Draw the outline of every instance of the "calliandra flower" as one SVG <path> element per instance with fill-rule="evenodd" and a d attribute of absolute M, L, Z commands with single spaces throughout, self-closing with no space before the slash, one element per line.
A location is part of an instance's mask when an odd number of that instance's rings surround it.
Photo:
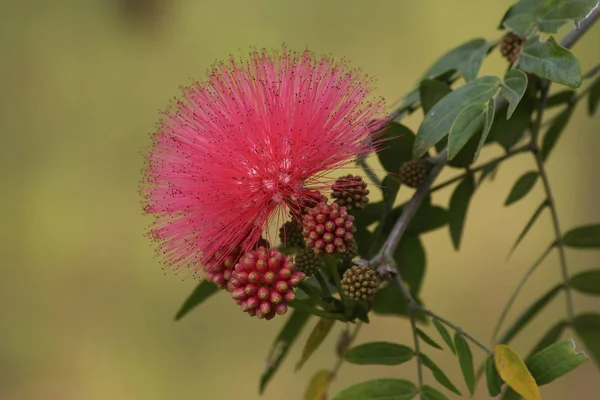
<path fill-rule="evenodd" d="M 327 56 L 318 58 L 310 52 L 294 53 L 283 47 L 281 52 L 252 51 L 247 60 L 219 62 L 212 67 L 206 80 L 182 89 L 183 93 L 164 114 L 148 155 L 142 192 L 145 198 L 145 212 L 156 217 L 148 235 L 158 243 L 158 251 L 166 264 L 177 270 L 190 268 L 202 276 L 219 266 L 230 254 L 230 250 L 239 246 L 242 254 L 254 248 L 261 234 L 267 231 L 269 223 L 285 219 L 290 212 L 300 218 L 302 202 L 311 202 L 315 193 L 326 189 L 325 174 L 374 150 L 382 127 L 391 119 L 384 115 L 384 100 L 368 101 L 372 91 L 370 78 L 359 71 L 348 67 L 345 61 L 335 62 Z"/>

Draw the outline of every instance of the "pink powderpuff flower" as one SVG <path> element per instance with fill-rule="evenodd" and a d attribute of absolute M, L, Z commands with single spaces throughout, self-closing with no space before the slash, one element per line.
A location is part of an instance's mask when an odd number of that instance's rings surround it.
<path fill-rule="evenodd" d="M 372 81 L 364 73 L 348 67 L 345 61 L 336 62 L 325 56 L 318 58 L 308 51 L 293 53 L 283 47 L 282 52 L 252 51 L 247 61 L 231 59 L 227 62 L 218 62 L 212 68 L 206 81 L 182 89 L 183 95 L 165 112 L 148 153 L 142 192 L 145 198 L 145 212 L 156 217 L 148 233 L 158 244 L 158 250 L 166 264 L 176 269 L 185 268 L 204 275 L 220 265 L 227 256 L 238 247 L 243 253 L 253 249 L 274 218 L 283 218 L 289 212 L 298 216 L 301 201 L 309 201 L 312 192 L 327 188 L 323 180 L 326 173 L 353 160 L 356 156 L 374 151 L 379 133 L 390 117 L 383 114 L 385 106 L 382 99 L 369 101 Z"/>

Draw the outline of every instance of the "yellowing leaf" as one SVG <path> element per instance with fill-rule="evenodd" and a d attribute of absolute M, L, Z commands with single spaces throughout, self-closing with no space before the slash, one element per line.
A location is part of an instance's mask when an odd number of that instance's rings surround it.
<path fill-rule="evenodd" d="M 312 377 L 309 383 L 306 391 L 304 395 L 304 400 L 325 400 L 327 396 L 327 390 L 333 376 L 331 370 L 318 370 Z"/>
<path fill-rule="evenodd" d="M 496 345 L 494 348 L 494 361 L 498 372 L 503 381 L 526 400 L 542 400 L 535 380 L 527 368 L 525 363 L 519 355 L 519 354 L 507 345 Z"/>

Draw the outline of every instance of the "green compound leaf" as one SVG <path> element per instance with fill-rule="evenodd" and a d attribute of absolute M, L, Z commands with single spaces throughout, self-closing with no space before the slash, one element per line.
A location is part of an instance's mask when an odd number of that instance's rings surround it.
<path fill-rule="evenodd" d="M 498 342 L 503 344 L 507 344 L 538 314 L 559 292 L 563 289 L 563 285 L 557 285 L 532 304 L 519 316 L 510 328 L 501 338 Z"/>
<path fill-rule="evenodd" d="M 436 389 L 428 385 L 424 385 L 422 389 L 421 399 L 424 400 L 450 400 L 445 395 Z"/>
<path fill-rule="evenodd" d="M 488 136 L 492 128 L 495 115 L 495 103 L 492 99 L 487 103 L 485 116 L 484 125 L 480 140 L 476 150 L 473 158 L 473 162 L 475 162 L 482 148 L 488 141 Z"/>
<path fill-rule="evenodd" d="M 363 365 L 399 365 L 412 359 L 414 355 L 413 349 L 404 345 L 388 342 L 371 342 L 356 346 L 348 350 L 344 356 L 347 361 L 354 364 Z"/>
<path fill-rule="evenodd" d="M 193 309 L 205 301 L 214 294 L 219 291 L 218 287 L 215 283 L 205 280 L 199 284 L 185 301 L 176 315 L 175 318 L 176 321 L 181 319 L 188 313 Z"/>
<path fill-rule="evenodd" d="M 460 112 L 472 105 L 478 103 L 484 103 L 491 99 L 495 94 L 498 88 L 500 81 L 497 77 L 491 76 L 485 76 L 469 82 L 457 89 L 440 100 L 426 115 L 418 131 L 413 150 L 414 157 L 420 157 L 444 137 L 450 130 L 454 121 Z"/>
<path fill-rule="evenodd" d="M 473 174 L 468 174 L 455 189 L 451 197 L 449 207 L 449 229 L 453 245 L 456 250 L 459 249 L 469 204 L 476 187 Z"/>
<path fill-rule="evenodd" d="M 539 177 L 539 173 L 536 171 L 530 171 L 521 176 L 516 182 L 510 192 L 506 200 L 504 205 L 507 206 L 512 204 L 520 200 L 526 196 L 533 188 Z"/>
<path fill-rule="evenodd" d="M 592 313 L 584 313 L 576 317 L 573 323 L 573 327 L 596 363 L 599 368 L 600 366 L 600 314 Z"/>
<path fill-rule="evenodd" d="M 466 81 L 470 81 L 476 78 L 478 74 L 482 64 L 488 52 L 490 47 L 489 43 L 485 42 L 478 48 L 472 51 L 463 61 L 458 67 L 459 71 Z"/>
<path fill-rule="evenodd" d="M 418 297 L 421 288 L 425 273 L 426 261 L 426 256 L 425 249 L 419 237 L 420 236 L 408 236 L 403 238 L 394 253 L 394 260 L 404 280 L 407 284 L 412 295 Z"/>
<path fill-rule="evenodd" d="M 295 367 L 296 371 L 300 370 L 305 363 L 310 357 L 314 353 L 329 334 L 336 320 L 331 319 L 327 319 L 321 318 L 318 322 L 313 329 L 306 342 L 303 350 L 301 358 L 298 362 Z"/>
<path fill-rule="evenodd" d="M 286 356 L 290 348 L 302 331 L 310 316 L 310 314 L 304 311 L 296 309 L 291 314 L 275 340 L 267 359 L 267 366 L 261 377 L 260 381 L 259 392 L 263 393 L 268 383 L 275 373 Z"/>
<path fill-rule="evenodd" d="M 563 235 L 563 241 L 564 245 L 575 248 L 596 248 L 600 247 L 600 224 L 592 224 L 572 229 Z"/>
<path fill-rule="evenodd" d="M 575 88 L 580 87 L 582 80 L 582 76 L 580 66 L 578 60 L 570 51 L 559 45 L 552 36 L 546 42 L 542 42 L 539 36 L 535 36 L 524 43 L 518 59 L 519 66 L 523 71 L 532 73 L 538 76 L 560 84 Z"/>
<path fill-rule="evenodd" d="M 536 210 L 526 225 L 521 232 L 515 243 L 511 249 L 509 254 L 509 258 L 520 243 L 532 227 L 545 208 L 548 206 L 547 200 L 544 200 Z"/>
<path fill-rule="evenodd" d="M 528 82 L 526 74 L 519 70 L 511 69 L 505 74 L 501 89 L 501 95 L 508 101 L 509 105 L 507 112 L 507 119 L 510 119 L 523 96 L 527 88 L 527 84 Z"/>
<path fill-rule="evenodd" d="M 588 112 L 589 116 L 593 116 L 598 108 L 598 106 L 600 103 L 600 76 L 595 80 L 590 87 L 588 98 Z"/>
<path fill-rule="evenodd" d="M 460 391 L 457 389 L 446 375 L 429 357 L 422 353 L 420 353 L 419 356 L 421 359 L 423 365 L 429 369 L 430 369 L 433 374 L 436 381 L 449 390 L 458 395 L 461 395 Z"/>
<path fill-rule="evenodd" d="M 573 370 L 589 359 L 582 353 L 575 352 L 575 343 L 571 340 L 563 340 L 548 347 L 535 354 L 526 362 L 528 370 L 531 372 L 538 386 L 547 384 Z"/>
<path fill-rule="evenodd" d="M 544 136 L 542 144 L 541 153 L 543 160 L 546 161 L 550 153 L 554 147 L 560 136 L 566 127 L 572 115 L 574 110 L 574 106 L 569 106 L 556 116 L 549 127 Z"/>
<path fill-rule="evenodd" d="M 454 336 L 454 341 L 461 370 L 466 384 L 472 396 L 474 391 L 475 383 L 475 374 L 472 353 L 468 344 L 465 339 L 460 333 L 456 332 Z"/>
<path fill-rule="evenodd" d="M 485 121 L 487 109 L 486 103 L 473 103 L 461 111 L 456 117 L 450 128 L 448 139 L 448 160 L 452 160 L 458 153 L 475 134 L 480 131 Z"/>
<path fill-rule="evenodd" d="M 508 103 L 500 109 L 495 118 L 490 134 L 494 140 L 507 149 L 512 147 L 522 139 L 530 123 L 532 115 L 535 109 L 536 97 L 535 85 L 529 84 L 522 100 L 519 102 L 510 119 L 504 117 L 508 112 Z"/>
<path fill-rule="evenodd" d="M 582 272 L 572 276 L 570 280 L 570 284 L 572 288 L 580 292 L 585 294 L 596 295 L 600 295 L 600 269 L 595 269 Z"/>
<path fill-rule="evenodd" d="M 555 93 L 548 98 L 545 104 L 546 109 L 572 103 L 575 98 L 576 92 L 577 91 L 569 89 L 567 90 L 563 90 Z"/>
<path fill-rule="evenodd" d="M 343 390 L 334 396 L 332 400 L 411 400 L 416 396 L 418 391 L 416 385 L 409 381 L 401 379 L 385 378 L 381 378 L 356 384 Z"/>

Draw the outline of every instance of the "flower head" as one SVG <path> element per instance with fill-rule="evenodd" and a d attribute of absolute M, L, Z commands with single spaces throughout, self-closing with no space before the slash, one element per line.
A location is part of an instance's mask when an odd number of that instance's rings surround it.
<path fill-rule="evenodd" d="M 149 234 L 159 243 L 158 249 L 166 263 L 176 268 L 191 268 L 204 274 L 216 268 L 239 246 L 242 254 L 253 249 L 271 221 L 284 217 L 288 211 L 300 217 L 302 203 L 311 202 L 315 192 L 324 189 L 323 177 L 326 173 L 345 164 L 358 155 L 373 151 L 378 133 L 389 118 L 383 115 L 384 100 L 369 101 L 372 81 L 359 71 L 349 69 L 343 60 L 337 63 L 327 57 L 318 58 L 308 51 L 293 53 L 284 48 L 282 52 L 252 51 L 247 61 L 228 60 L 214 65 L 205 82 L 193 84 L 183 89 L 183 94 L 165 114 L 148 155 L 143 190 L 146 201 L 145 211 L 156 218 Z"/>

